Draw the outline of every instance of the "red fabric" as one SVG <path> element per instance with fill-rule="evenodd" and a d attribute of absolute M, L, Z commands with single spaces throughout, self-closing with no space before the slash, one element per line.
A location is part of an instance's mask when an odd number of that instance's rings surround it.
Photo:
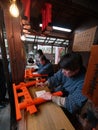
<path fill-rule="evenodd" d="M 42 30 L 43 30 L 47 27 L 48 23 L 51 23 L 51 15 L 52 5 L 48 3 L 45 3 L 44 7 L 42 9 Z"/>
<path fill-rule="evenodd" d="M 52 5 L 47 3 L 46 4 L 46 17 L 47 23 L 50 23 L 51 21 L 51 13 Z"/>
<path fill-rule="evenodd" d="M 24 11 L 24 15 L 28 17 L 28 21 L 30 21 L 30 10 L 31 0 L 21 0 L 23 5 Z"/>
<path fill-rule="evenodd" d="M 42 10 L 42 30 L 44 30 L 46 25 L 46 20 L 45 22 L 46 16 L 46 12 L 44 8 Z"/>

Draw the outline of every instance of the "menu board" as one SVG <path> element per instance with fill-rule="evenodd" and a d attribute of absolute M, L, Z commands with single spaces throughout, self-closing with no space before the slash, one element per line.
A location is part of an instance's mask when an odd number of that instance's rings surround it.
<path fill-rule="evenodd" d="M 88 98 L 88 99 L 92 100 L 95 105 L 98 106 L 98 45 L 93 45 L 91 51 L 91 53 L 89 61 L 87 70 L 85 79 L 83 89 L 83 94 L 87 96 Z"/>
<path fill-rule="evenodd" d="M 75 51 L 90 51 L 91 49 L 91 47 L 94 42 L 95 35 L 97 27 L 98 26 L 91 28 L 81 32 L 77 32 L 74 37 L 74 41 L 72 50 Z"/>

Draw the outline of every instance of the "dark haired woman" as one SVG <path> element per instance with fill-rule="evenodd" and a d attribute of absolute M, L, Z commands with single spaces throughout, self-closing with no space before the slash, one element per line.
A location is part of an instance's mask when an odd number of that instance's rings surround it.
<path fill-rule="evenodd" d="M 52 63 L 43 55 L 41 57 L 40 55 L 39 61 L 40 65 L 38 69 L 37 73 L 42 74 L 47 74 L 48 76 L 48 78 L 52 76 L 53 76 L 54 72 Z"/>
<path fill-rule="evenodd" d="M 61 69 L 46 81 L 43 85 L 47 85 L 50 89 L 54 89 L 54 91 L 58 91 L 60 90 L 64 92 L 64 97 L 54 96 L 51 95 L 51 93 L 47 92 L 45 94 L 41 95 L 41 97 L 47 100 L 51 100 L 60 106 L 61 106 L 71 113 L 73 113 L 80 109 L 84 104 L 84 103 L 87 99 L 82 93 L 82 89 L 84 81 L 85 75 L 85 68 L 83 67 L 82 58 L 80 54 L 73 52 L 74 53 L 69 53 L 63 56 L 60 61 L 59 64 Z"/>

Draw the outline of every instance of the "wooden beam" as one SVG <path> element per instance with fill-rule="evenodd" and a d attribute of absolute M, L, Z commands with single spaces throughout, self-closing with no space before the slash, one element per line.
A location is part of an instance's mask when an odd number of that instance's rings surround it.
<path fill-rule="evenodd" d="M 6 31 L 7 37 L 8 42 L 9 52 L 11 63 L 12 79 L 13 82 L 17 84 L 22 81 L 24 80 L 24 75 L 25 69 L 26 61 L 25 57 L 26 58 L 24 50 L 24 47 L 22 42 L 20 38 L 20 34 L 21 36 L 20 31 L 21 33 L 20 28 L 20 17 L 16 18 L 11 17 L 11 15 L 9 13 L 8 7 L 7 9 L 4 9 L 4 18 Z"/>

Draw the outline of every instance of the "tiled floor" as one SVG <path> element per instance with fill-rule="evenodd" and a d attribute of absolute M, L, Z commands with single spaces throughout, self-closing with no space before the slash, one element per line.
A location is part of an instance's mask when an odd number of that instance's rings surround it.
<path fill-rule="evenodd" d="M 0 130 L 10 130 L 10 105 L 9 104 L 4 108 L 0 109 Z"/>

